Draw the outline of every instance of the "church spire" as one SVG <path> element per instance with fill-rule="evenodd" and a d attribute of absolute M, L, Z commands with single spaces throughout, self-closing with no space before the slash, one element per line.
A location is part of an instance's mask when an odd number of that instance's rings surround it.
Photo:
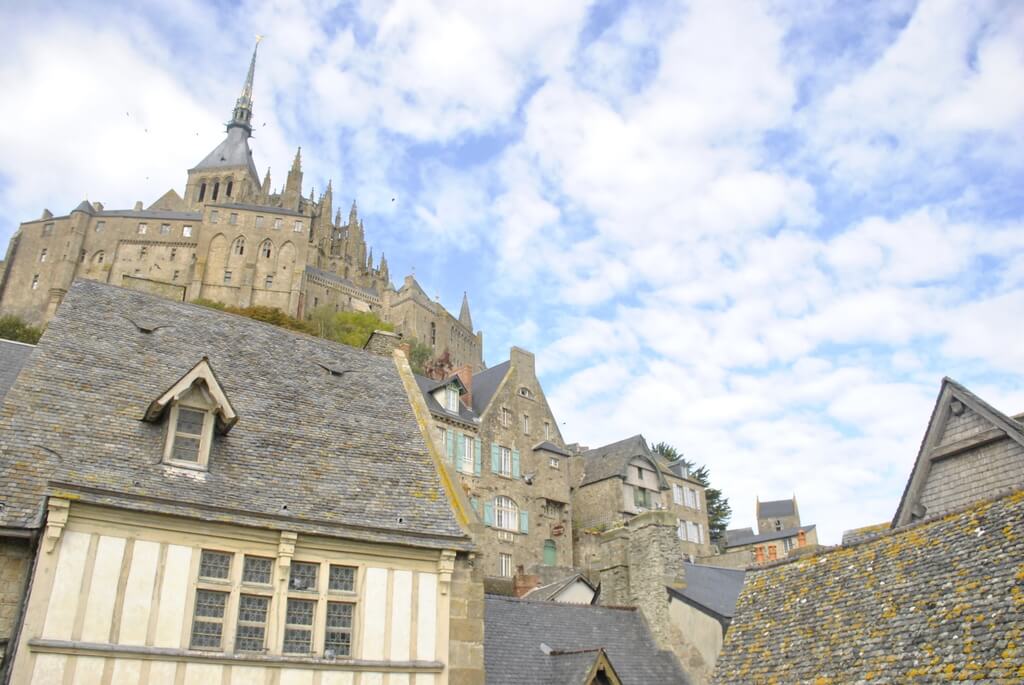
<path fill-rule="evenodd" d="M 252 112 L 252 98 L 255 64 L 259 42 L 263 37 L 258 35 L 250 63 L 248 73 L 240 95 L 233 111 L 232 120 L 227 126 L 228 130 L 234 127 L 243 128 L 250 137 L 253 130 L 251 124 Z"/>
<path fill-rule="evenodd" d="M 464 290 L 464 296 L 462 302 L 459 318 L 459 322 L 472 332 L 472 323 L 469 306 L 467 293 Z"/>

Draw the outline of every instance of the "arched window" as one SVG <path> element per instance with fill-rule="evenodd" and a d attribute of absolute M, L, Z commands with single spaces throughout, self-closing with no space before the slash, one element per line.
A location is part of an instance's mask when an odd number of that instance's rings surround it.
<path fill-rule="evenodd" d="M 100 251 L 95 254 L 94 259 L 94 263 L 99 264 L 104 264 L 104 251 Z"/>
<path fill-rule="evenodd" d="M 240 256 L 244 254 L 245 245 L 245 241 L 244 237 L 238 237 L 233 244 L 232 250 L 234 255 Z"/>
<path fill-rule="evenodd" d="M 215 182 L 213 187 L 212 196 L 212 200 L 216 201 L 218 197 L 219 191 L 219 182 Z"/>
<path fill-rule="evenodd" d="M 201 202 L 204 200 L 206 192 L 207 185 L 204 181 L 200 185 L 198 197 L 198 201 Z"/>
<path fill-rule="evenodd" d="M 272 244 L 270 240 L 266 240 L 261 244 L 260 253 L 264 258 L 270 258 L 272 255 Z"/>
<path fill-rule="evenodd" d="M 519 511 L 517 506 L 511 498 L 504 496 L 499 496 L 495 498 L 495 525 L 497 528 L 514 531 L 519 531 Z"/>
<path fill-rule="evenodd" d="M 229 180 L 226 187 L 226 195 L 227 197 L 231 197 L 233 188 L 233 181 Z"/>

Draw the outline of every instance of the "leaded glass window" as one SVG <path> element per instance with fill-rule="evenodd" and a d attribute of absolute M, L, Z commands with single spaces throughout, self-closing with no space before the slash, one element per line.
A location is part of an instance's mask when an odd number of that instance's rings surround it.
<path fill-rule="evenodd" d="M 356 569 L 352 567 L 335 565 L 331 565 L 329 571 L 329 590 L 335 591 L 354 592 L 355 574 Z"/>
<path fill-rule="evenodd" d="M 291 565 L 289 584 L 289 590 L 310 591 L 317 591 L 317 580 L 319 564 L 299 562 L 293 562 Z"/>
<path fill-rule="evenodd" d="M 269 608 L 270 598 L 265 596 L 245 595 L 240 596 L 235 646 L 238 651 L 263 651 L 264 647 L 267 618 Z"/>
<path fill-rule="evenodd" d="M 222 638 L 224 613 L 228 593 L 208 590 L 198 589 L 196 593 L 195 609 L 191 637 L 191 647 L 201 649 L 220 649 Z"/>
<path fill-rule="evenodd" d="M 289 598 L 287 603 L 286 620 L 283 648 L 284 653 L 310 653 L 312 645 L 312 631 L 316 602 L 312 600 Z"/>
<path fill-rule="evenodd" d="M 325 640 L 324 644 L 325 656 L 328 650 L 333 650 L 336 656 L 348 656 L 351 651 L 351 635 L 354 607 L 351 603 L 328 602 L 327 607 Z"/>
<path fill-rule="evenodd" d="M 229 575 L 231 560 L 233 555 L 229 553 L 206 550 L 203 550 L 201 556 L 199 576 L 203 578 L 227 579 Z"/>
<path fill-rule="evenodd" d="M 270 585 L 272 577 L 273 559 L 246 555 L 244 559 L 242 581 L 248 583 Z"/>

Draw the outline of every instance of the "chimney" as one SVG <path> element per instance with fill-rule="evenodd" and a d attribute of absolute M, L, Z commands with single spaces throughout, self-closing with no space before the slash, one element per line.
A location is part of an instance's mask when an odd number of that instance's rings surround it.
<path fill-rule="evenodd" d="M 143 205 L 142 201 L 136 201 L 134 205 L 134 211 L 139 211 L 143 210 Z"/>
<path fill-rule="evenodd" d="M 515 597 L 519 598 L 540 585 L 540 575 L 528 574 L 524 574 L 521 566 L 517 571 L 513 581 L 513 593 Z"/>
<path fill-rule="evenodd" d="M 100 212 L 98 211 L 103 211 L 104 207 L 102 203 L 97 201 L 92 203 L 92 205 L 95 211 Z"/>
<path fill-rule="evenodd" d="M 362 349 L 381 356 L 391 357 L 395 349 L 401 346 L 402 335 L 393 332 L 378 330 L 374 330 Z M 408 349 L 405 354 L 408 356 Z"/>
<path fill-rule="evenodd" d="M 513 346 L 510 351 L 510 358 L 512 366 L 516 367 L 521 372 L 526 372 L 528 376 L 535 376 L 535 358 L 533 353 L 518 347 Z"/>
<path fill-rule="evenodd" d="M 466 388 L 465 396 L 463 399 L 464 404 L 468 407 L 472 407 L 472 366 L 468 364 L 456 368 L 454 372 Z"/>

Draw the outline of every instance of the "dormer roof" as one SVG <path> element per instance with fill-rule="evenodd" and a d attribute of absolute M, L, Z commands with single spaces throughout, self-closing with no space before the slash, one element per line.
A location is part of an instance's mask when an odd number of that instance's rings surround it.
<path fill-rule="evenodd" d="M 194 389 L 199 389 L 212 401 L 217 417 L 216 427 L 219 433 L 225 434 L 238 422 L 238 417 L 227 396 L 217 379 L 207 358 L 203 357 L 198 363 L 148 406 L 143 419 L 152 422 L 158 421 L 170 404 L 179 399 Z"/>
<path fill-rule="evenodd" d="M 658 460 L 649 448 L 644 437 L 638 434 L 617 442 L 583 452 L 584 466 L 584 473 L 581 485 L 586 485 L 614 477 L 626 478 L 629 465 L 633 459 L 642 458 L 650 463 L 658 476 L 659 483 L 662 488 L 668 487 Z"/>

